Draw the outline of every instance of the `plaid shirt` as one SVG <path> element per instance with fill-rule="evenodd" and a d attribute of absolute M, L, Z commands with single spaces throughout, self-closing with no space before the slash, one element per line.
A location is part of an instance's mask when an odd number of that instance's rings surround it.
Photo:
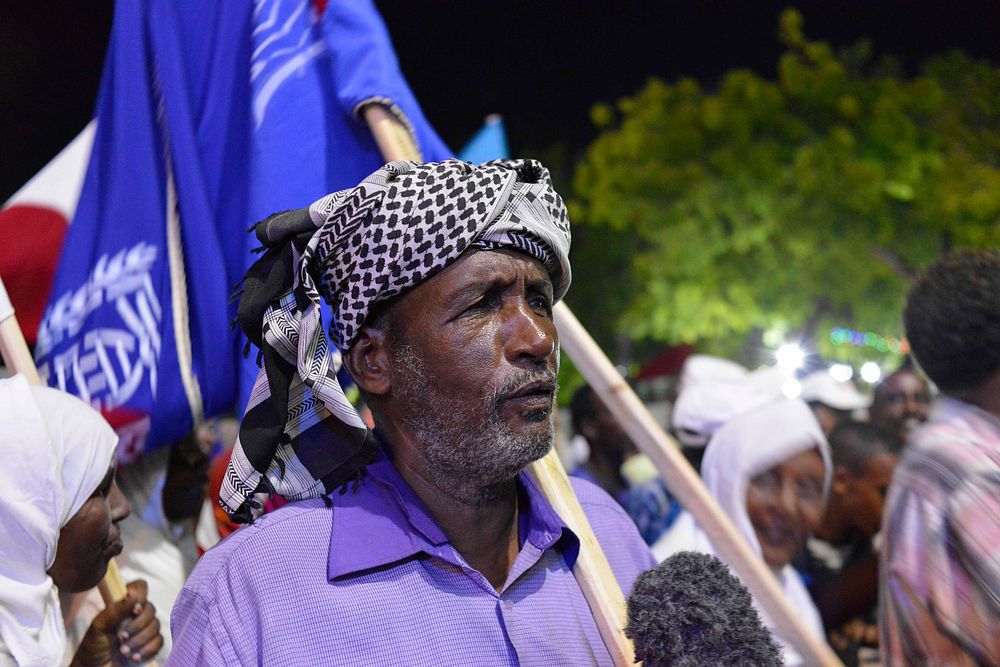
<path fill-rule="evenodd" d="M 939 399 L 929 422 L 917 431 L 894 475 L 887 502 L 882 557 L 880 625 L 883 662 L 888 665 L 1000 665 L 1000 419 L 964 402 L 944 397 Z"/>

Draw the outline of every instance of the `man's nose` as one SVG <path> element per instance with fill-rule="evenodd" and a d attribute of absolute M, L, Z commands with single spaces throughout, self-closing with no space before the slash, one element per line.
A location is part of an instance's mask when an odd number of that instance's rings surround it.
<path fill-rule="evenodd" d="M 505 346 L 507 359 L 513 363 L 523 359 L 539 362 L 549 359 L 555 351 L 558 341 L 557 331 L 551 317 L 535 312 L 528 301 L 519 298 L 511 307 L 503 325 Z"/>

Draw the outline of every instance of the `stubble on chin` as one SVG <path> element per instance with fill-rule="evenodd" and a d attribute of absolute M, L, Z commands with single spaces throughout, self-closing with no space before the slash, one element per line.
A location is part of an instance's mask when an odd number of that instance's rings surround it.
<path fill-rule="evenodd" d="M 492 391 L 481 403 L 482 411 L 479 415 L 468 415 L 467 403 L 438 389 L 428 377 L 422 362 L 404 345 L 396 353 L 396 364 L 399 371 L 398 400 L 402 408 L 406 427 L 423 449 L 425 469 L 434 485 L 461 503 L 474 506 L 483 506 L 497 501 L 510 493 L 518 473 L 531 463 L 547 454 L 552 447 L 554 432 L 552 411 L 529 416 L 530 427 L 517 432 L 503 419 L 502 410 L 504 398 L 511 390 L 527 381 L 524 377 L 514 377 Z"/>

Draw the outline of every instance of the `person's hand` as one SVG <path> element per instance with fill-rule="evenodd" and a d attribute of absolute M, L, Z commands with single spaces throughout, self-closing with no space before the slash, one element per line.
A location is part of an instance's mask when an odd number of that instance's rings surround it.
<path fill-rule="evenodd" d="M 878 629 L 876 625 L 866 623 L 860 618 L 855 618 L 843 625 L 840 630 L 830 633 L 830 643 L 837 651 L 845 651 L 852 644 L 877 648 L 879 644 Z"/>
<path fill-rule="evenodd" d="M 75 654 L 71 667 L 98 667 L 145 662 L 154 657 L 163 645 L 163 638 L 160 632 L 160 625 L 155 615 L 155 607 L 147 599 L 147 585 L 145 581 L 140 580 L 128 583 L 126 597 L 108 606 L 95 617 Z"/>

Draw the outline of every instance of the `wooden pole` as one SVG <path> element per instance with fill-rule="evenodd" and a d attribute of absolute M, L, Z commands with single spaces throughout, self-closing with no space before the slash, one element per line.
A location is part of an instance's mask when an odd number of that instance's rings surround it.
<path fill-rule="evenodd" d="M 529 472 L 558 514 L 580 539 L 580 551 L 574 569 L 574 574 L 586 598 L 603 640 L 616 665 L 626 667 L 634 666 L 634 648 L 631 641 L 625 636 L 626 610 L 624 596 L 554 450 L 530 466 Z M 363 114 L 386 161 L 403 160 L 420 161 L 419 153 L 409 134 L 392 114 L 380 106 L 372 104 L 364 108 Z"/>
<path fill-rule="evenodd" d="M 14 310 L 1 278 L 0 280 L 0 354 L 11 371 L 24 374 L 29 383 L 36 385 L 43 385 L 15 315 Z M 115 561 L 111 558 L 104 578 L 97 586 L 106 605 L 124 598 L 127 592 L 126 585 L 121 576 Z M 151 667 L 156 667 L 156 662 L 145 663 Z"/>
<path fill-rule="evenodd" d="M 10 370 L 24 374 L 29 383 L 36 385 L 42 384 L 30 352 L 19 325 L 11 302 L 1 279 L 0 280 L 0 352 L 7 366 Z"/>
<path fill-rule="evenodd" d="M 792 643 L 808 665 L 843 666 L 823 639 L 814 635 L 793 608 L 769 568 L 751 548 L 708 491 L 695 471 L 681 454 L 677 445 L 666 433 L 564 303 L 558 303 L 554 310 L 561 345 L 593 389 L 612 412 L 640 451 L 650 457 L 670 490 L 693 516 L 709 537 L 719 556 L 727 562 L 749 588 L 758 604 L 771 619 L 780 635 Z"/>

